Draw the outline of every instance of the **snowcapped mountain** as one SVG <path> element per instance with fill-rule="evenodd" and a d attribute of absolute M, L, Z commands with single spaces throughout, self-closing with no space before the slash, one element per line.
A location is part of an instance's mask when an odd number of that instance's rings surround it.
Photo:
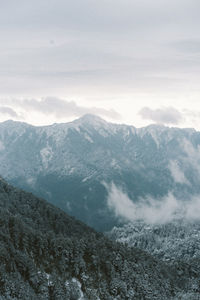
<path fill-rule="evenodd" d="M 142 197 L 149 195 L 156 198 L 162 197 L 173 191 L 177 198 L 186 198 L 200 193 L 199 181 L 200 177 L 200 133 L 190 129 L 169 128 L 164 126 L 154 125 L 139 129 L 132 126 L 109 123 L 96 116 L 86 115 L 81 118 L 70 123 L 56 124 L 49 126 L 36 127 L 21 122 L 7 121 L 0 124 L 0 172 L 10 183 L 35 193 L 51 202 L 90 225 L 101 230 L 108 229 L 117 224 L 114 212 L 110 211 L 107 201 L 108 193 L 105 183 L 109 185 L 112 181 L 123 189 L 132 200 L 136 202 Z"/>

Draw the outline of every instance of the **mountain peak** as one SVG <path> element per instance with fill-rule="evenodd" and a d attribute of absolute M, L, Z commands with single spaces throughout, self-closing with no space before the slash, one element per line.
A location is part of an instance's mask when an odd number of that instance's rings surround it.
<path fill-rule="evenodd" d="M 76 122 L 80 124 L 84 124 L 84 125 L 86 124 L 94 126 L 94 127 L 98 125 L 104 125 L 108 124 L 105 120 L 100 117 L 96 115 L 90 114 L 86 114 L 84 115 L 74 122 Z"/>
<path fill-rule="evenodd" d="M 25 127 L 33 127 L 33 125 L 23 122 L 19 121 L 15 121 L 15 120 L 10 119 L 2 122 L 1 121 L 1 125 L 2 125 L 7 128 L 10 128 L 18 126 L 19 128 L 19 126 L 22 127 L 22 126 Z"/>
<path fill-rule="evenodd" d="M 106 122 L 105 120 L 98 116 L 93 114 L 88 114 L 90 113 L 86 114 L 79 118 L 81 119 L 78 119 L 86 122 Z"/>

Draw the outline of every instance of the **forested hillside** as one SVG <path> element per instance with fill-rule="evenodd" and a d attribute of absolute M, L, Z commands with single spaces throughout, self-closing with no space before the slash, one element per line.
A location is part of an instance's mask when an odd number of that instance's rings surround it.
<path fill-rule="evenodd" d="M 194 291 L 193 284 L 199 280 L 199 274 L 188 266 L 180 264 L 169 266 L 141 250 L 134 248 L 128 248 L 116 242 L 110 240 L 67 215 L 63 212 L 44 201 L 35 197 L 31 194 L 14 188 L 1 179 L 0 184 L 0 291 L 1 299 L 69 299 L 73 300 L 84 299 L 99 300 L 124 299 L 161 299 L 169 299 L 179 293 Z"/>
<path fill-rule="evenodd" d="M 163 224 L 147 224 L 143 221 L 139 221 L 127 224 L 119 228 L 115 227 L 107 234 L 111 239 L 116 240 L 124 244 L 144 250 L 156 257 L 165 261 L 171 261 L 172 263 L 176 260 L 188 261 L 192 259 L 200 259 L 200 221 L 189 221 L 182 219 L 176 219 L 167 223 Z"/>

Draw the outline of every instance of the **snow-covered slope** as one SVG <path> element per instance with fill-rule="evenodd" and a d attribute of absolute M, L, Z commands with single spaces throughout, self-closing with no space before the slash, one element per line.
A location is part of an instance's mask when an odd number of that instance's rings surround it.
<path fill-rule="evenodd" d="M 129 223 L 121 227 L 114 227 L 108 234 L 109 237 L 122 243 L 132 247 L 136 247 L 140 249 L 144 250 L 150 253 L 154 256 L 165 261 L 172 262 L 176 260 L 183 260 L 184 262 L 188 262 L 192 259 L 200 259 L 200 222 L 187 222 L 182 219 L 177 219 L 165 224 L 148 224 L 141 221 Z"/>
<path fill-rule="evenodd" d="M 104 184 L 113 182 L 124 190 L 134 202 L 147 195 L 158 198 L 168 194 L 171 190 L 179 198 L 183 197 L 188 198 L 192 195 L 200 193 L 199 181 L 200 177 L 200 133 L 194 130 L 171 128 L 156 125 L 152 125 L 145 128 L 137 129 L 131 126 L 109 123 L 96 116 L 86 115 L 81 118 L 72 122 L 64 124 L 54 124 L 50 126 L 36 127 L 24 123 L 9 121 L 0 124 L 0 173 L 10 182 L 46 198 L 69 213 L 76 216 L 97 229 L 106 229 L 117 223 L 114 214 L 110 212 L 107 203 L 108 193 Z"/>

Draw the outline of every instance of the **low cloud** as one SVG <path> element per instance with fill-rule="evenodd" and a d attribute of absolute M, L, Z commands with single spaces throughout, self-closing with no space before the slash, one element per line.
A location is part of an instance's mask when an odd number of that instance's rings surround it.
<path fill-rule="evenodd" d="M 186 155 L 187 156 L 182 158 L 182 159 L 185 164 L 187 163 L 188 165 L 197 171 L 199 176 L 200 176 L 200 145 L 197 145 L 197 147 L 194 147 L 190 141 L 186 139 L 184 139 L 181 145 Z"/>
<path fill-rule="evenodd" d="M 188 220 L 200 220 L 200 197 L 193 197 L 190 201 L 186 202 L 181 201 L 176 199 L 174 195 L 171 193 L 160 199 L 155 199 L 149 196 L 145 198 L 138 199 L 137 203 L 134 203 L 122 189 L 118 187 L 113 183 L 109 185 L 105 184 L 108 194 L 107 202 L 109 209 L 113 211 L 117 217 L 121 218 L 125 220 L 133 222 L 138 220 L 142 220 L 150 224 L 161 224 L 169 222 L 178 217 L 183 217 Z"/>
<path fill-rule="evenodd" d="M 192 187 L 192 181 L 194 184 L 194 180 L 195 181 L 197 185 L 200 179 L 200 145 L 193 145 L 191 141 L 193 139 L 190 139 L 184 138 L 179 140 L 180 149 L 179 154 L 180 155 L 176 156 L 176 160 L 173 160 L 173 159 L 169 161 L 168 169 L 170 170 L 171 175 L 176 183 L 184 184 L 189 185 Z"/>
<path fill-rule="evenodd" d="M 69 101 L 62 99 L 54 97 L 47 97 L 43 99 L 11 99 L 6 101 L 10 104 L 22 110 L 24 113 L 29 112 L 33 112 L 41 113 L 45 115 L 50 115 L 59 118 L 80 117 L 85 114 L 94 114 L 113 119 L 120 119 L 120 114 L 114 110 L 111 109 L 109 110 L 97 107 L 90 107 L 90 108 L 83 106 L 79 105 L 74 101 Z M 12 117 L 17 117 L 14 114 L 14 110 L 10 109 L 13 113 Z"/>
<path fill-rule="evenodd" d="M 178 162 L 176 161 L 170 161 L 169 165 L 169 169 L 173 178 L 176 183 L 185 184 L 190 185 L 189 181 L 186 178 L 183 171 L 181 169 Z"/>
<path fill-rule="evenodd" d="M 181 113 L 176 109 L 172 107 L 166 107 L 158 109 L 152 109 L 148 107 L 144 107 L 139 111 L 139 115 L 144 119 L 150 120 L 157 123 L 162 124 L 167 124 L 178 125 L 183 119 L 183 117 Z"/>
<path fill-rule="evenodd" d="M 11 118 L 20 119 L 20 117 L 15 110 L 9 107 L 5 106 L 1 106 L 0 109 L 0 113 L 1 115 L 5 115 L 11 117 Z"/>

